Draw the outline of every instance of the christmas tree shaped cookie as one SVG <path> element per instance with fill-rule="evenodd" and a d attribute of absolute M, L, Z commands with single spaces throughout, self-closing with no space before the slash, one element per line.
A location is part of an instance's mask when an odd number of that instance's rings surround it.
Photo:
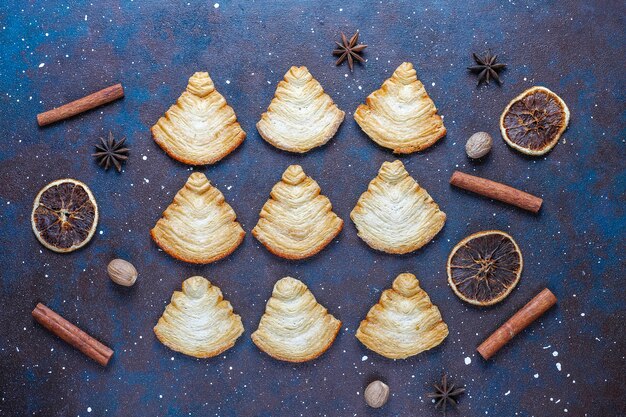
<path fill-rule="evenodd" d="M 246 135 L 237 121 L 234 110 L 227 104 L 225 99 L 216 89 L 207 72 L 196 72 L 190 79 L 187 87 L 177 101 L 151 129 L 155 141 L 173 158 L 181 162 L 193 165 L 199 165 L 212 164 L 220 160 L 240 145 Z"/>
<path fill-rule="evenodd" d="M 289 259 L 301 259 L 309 257 L 321 251 L 342 230 L 343 222 L 332 210 L 332 205 L 328 198 L 320 194 L 320 188 L 316 181 L 306 175 L 300 165 L 291 165 L 284 173 L 281 181 L 276 184 L 271 191 L 270 198 L 263 207 L 260 214 L 260 219 L 251 233 L 275 255 Z"/>
<path fill-rule="evenodd" d="M 194 276 L 184 281 L 182 285 L 182 292 L 176 291 L 172 294 L 171 302 L 166 308 L 154 329 L 156 335 L 159 341 L 171 349 L 187 355 L 202 358 L 213 357 L 232 347 L 244 330 L 240 315 L 234 314 L 231 304 L 223 298 L 221 290 L 202 277 Z"/>
<path fill-rule="evenodd" d="M 439 309 L 433 305 L 427 293 L 419 287 L 419 282 L 413 274 L 403 272 L 394 281 L 392 287 L 383 292 L 378 303 L 371 308 L 366 317 L 361 323 L 357 331 L 356 336 L 365 346 L 383 356 L 393 359 L 404 359 L 439 345 L 448 336 L 448 328 L 441 316 Z"/>
<path fill-rule="evenodd" d="M 252 334 L 252 340 L 261 350 L 278 360 L 293 362 L 305 362 L 316 358 L 326 351 L 333 342 L 341 326 L 341 322 L 334 317 L 320 304 L 316 300 L 305 284 L 298 280 L 290 277 L 284 277 L 275 284 L 271 298 L 267 302 L 266 310 L 260 321 L 258 329 Z"/>
<path fill-rule="evenodd" d="M 204 174 L 196 172 L 191 174 L 184 187 L 179 191 L 151 231 L 152 238 L 165 252 L 178 259 L 191 263 L 204 264 L 216 261 L 223 258 L 233 252 L 243 240 L 245 233 L 240 225 L 236 220 L 236 215 L 230 205 L 226 203 L 223 195 L 217 188 L 213 187 Z"/>
<path fill-rule="evenodd" d="M 362 194 L 351 213 L 351 217 L 358 230 L 358 235 L 372 248 L 392 254 L 403 254 L 411 252 L 420 248 L 426 244 L 442 229 L 446 219 L 446 215 L 433 200 L 428 193 L 409 175 L 401 161 L 397 160 L 393 162 L 384 162 L 379 171 L 378 176 L 371 181 L 366 192 Z"/>
<path fill-rule="evenodd" d="M 273 99 L 268 109 L 257 124 L 257 128 L 260 134 L 267 142 L 280 149 L 292 152 L 303 153 L 326 143 L 333 137 L 344 118 L 344 112 L 339 109 L 325 92 L 320 84 L 310 73 L 306 67 L 297 67 L 293 66 L 286 74 L 283 81 L 279 82 Z"/>
<path fill-rule="evenodd" d="M 412 64 L 405 62 L 398 67 L 390 78 L 385 81 L 380 89 L 375 91 L 368 96 L 365 104 L 359 105 L 354 114 L 355 119 L 365 133 L 373 140 L 381 146 L 391 149 L 396 153 L 408 154 L 428 148 L 444 136 L 446 132 L 442 119 L 437 113 L 437 109 L 422 84 L 418 79 Z"/>

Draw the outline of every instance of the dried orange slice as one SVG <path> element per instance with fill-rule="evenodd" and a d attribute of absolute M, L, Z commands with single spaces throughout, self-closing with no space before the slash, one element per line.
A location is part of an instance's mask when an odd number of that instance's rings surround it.
<path fill-rule="evenodd" d="M 62 253 L 70 252 L 80 248 L 90 241 L 94 234 L 98 223 L 98 210 L 96 201 L 90 189 L 82 182 L 72 179 L 59 179 L 48 184 L 37 195 L 34 202 L 31 220 L 33 230 L 38 240 L 48 249 Z"/>
<path fill-rule="evenodd" d="M 566 104 L 558 95 L 545 87 L 535 86 L 525 91 L 510 102 L 502 114 L 500 120 L 500 129 L 504 140 L 513 148 L 528 155 L 543 155 L 552 149 L 556 144 L 569 123 L 570 113 Z"/>
<path fill-rule="evenodd" d="M 523 261 L 520 249 L 511 236 L 504 232 L 495 230 L 477 232 L 465 238 L 456 245 L 449 256 L 447 264 L 448 281 L 450 286 L 458 297 L 469 303 L 480 306 L 487 306 L 495 304 L 504 299 L 513 289 L 519 281 L 523 266 Z"/>

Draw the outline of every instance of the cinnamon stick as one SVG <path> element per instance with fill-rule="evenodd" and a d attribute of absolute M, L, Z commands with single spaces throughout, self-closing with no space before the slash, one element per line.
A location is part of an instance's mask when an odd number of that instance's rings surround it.
<path fill-rule="evenodd" d="M 507 203 L 531 212 L 536 213 L 540 210 L 543 200 L 540 198 L 504 184 L 479 177 L 455 171 L 450 180 L 450 184 L 457 187 L 503 202 Z"/>
<path fill-rule="evenodd" d="M 83 112 L 90 110 L 118 99 L 124 96 L 124 91 L 122 85 L 118 83 L 77 100 L 37 115 L 37 119 L 39 126 L 43 126 L 63 120 Z"/>
<path fill-rule="evenodd" d="M 42 303 L 38 303 L 34 310 L 32 311 L 32 315 L 36 321 L 51 332 L 101 365 L 106 366 L 113 354 L 113 350 L 95 339 L 50 309 Z"/>
<path fill-rule="evenodd" d="M 486 339 L 477 349 L 480 355 L 486 360 L 490 358 L 515 336 L 538 318 L 557 302 L 556 296 L 547 288 L 543 290 Z"/>

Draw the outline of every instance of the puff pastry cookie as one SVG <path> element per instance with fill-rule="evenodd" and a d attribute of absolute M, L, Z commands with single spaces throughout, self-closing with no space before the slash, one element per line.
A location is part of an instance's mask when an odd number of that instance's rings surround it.
<path fill-rule="evenodd" d="M 284 80 L 279 82 L 273 99 L 268 109 L 257 124 L 257 128 L 260 134 L 267 142 L 280 149 L 292 152 L 303 153 L 311 149 L 325 144 L 333 137 L 344 118 L 344 112 L 339 109 L 325 92 L 317 80 L 313 77 L 305 66 L 299 67 L 293 66 L 285 75 Z"/>
<path fill-rule="evenodd" d="M 426 244 L 442 229 L 446 219 L 446 215 L 433 200 L 427 192 L 409 175 L 401 161 L 397 160 L 393 162 L 384 162 L 379 171 L 378 176 L 371 181 L 366 192 L 361 195 L 355 207 L 351 213 L 351 217 L 358 230 L 358 235 L 372 248 L 392 254 L 404 254 L 417 250 Z"/>
<path fill-rule="evenodd" d="M 221 290 L 202 277 L 194 276 L 184 281 L 182 285 L 182 292 L 176 291 L 172 294 L 171 302 L 166 308 L 154 329 L 156 335 L 160 342 L 171 349 L 187 355 L 199 358 L 206 358 L 215 356 L 232 347 L 244 330 L 240 315 L 234 314 L 231 304 L 223 298 Z"/>
<path fill-rule="evenodd" d="M 426 149 L 443 137 L 446 133 L 442 118 L 437 113 L 437 109 L 425 89 L 422 83 L 418 80 L 412 64 L 405 62 L 398 67 L 390 78 L 385 81 L 380 89 L 375 91 L 368 96 L 365 104 L 359 105 L 354 114 L 355 119 L 365 133 L 373 140 L 381 146 L 391 149 L 396 153 L 406 154 Z"/>
<path fill-rule="evenodd" d="M 305 362 L 316 358 L 326 351 L 333 342 L 341 326 L 341 322 L 327 312 L 327 309 L 318 303 L 305 284 L 298 280 L 290 277 L 286 277 L 281 279 L 275 284 L 271 298 L 267 302 L 266 310 L 260 321 L 258 329 L 252 334 L 252 340 L 260 349 L 275 359 L 292 362 Z"/>
<path fill-rule="evenodd" d="M 212 164 L 220 160 L 231 152 L 241 144 L 246 135 L 237 121 L 234 110 L 227 104 L 225 99 L 216 89 L 207 72 L 196 72 L 190 79 L 187 87 L 177 101 L 151 129 L 154 139 L 159 146 L 174 159 L 187 164 L 196 165 Z"/>
<path fill-rule="evenodd" d="M 373 306 L 357 330 L 356 337 L 368 348 L 387 358 L 396 359 L 404 359 L 439 345 L 448 336 L 448 328 L 441 316 L 439 309 L 433 305 L 427 293 L 419 287 L 419 282 L 413 274 L 403 272 L 394 281 L 391 289 L 385 290 L 381 295 L 379 303 Z"/>
<path fill-rule="evenodd" d="M 314 255 L 323 249 L 342 230 L 343 222 L 332 210 L 332 205 L 328 198 L 320 194 L 321 189 L 316 181 L 306 175 L 300 165 L 291 165 L 284 173 L 281 180 L 272 189 L 269 200 L 265 204 L 260 213 L 260 218 L 252 233 L 268 250 L 278 256 L 289 259 L 303 259 Z"/>
<path fill-rule="evenodd" d="M 179 191 L 151 231 L 152 238 L 162 249 L 170 255 L 180 260 L 191 263 L 204 264 L 216 261 L 225 257 L 234 251 L 243 240 L 245 233 L 240 225 L 236 220 L 236 215 L 231 206 L 226 202 L 222 193 L 210 183 L 204 174 L 196 172 L 191 174 L 183 188 Z"/>

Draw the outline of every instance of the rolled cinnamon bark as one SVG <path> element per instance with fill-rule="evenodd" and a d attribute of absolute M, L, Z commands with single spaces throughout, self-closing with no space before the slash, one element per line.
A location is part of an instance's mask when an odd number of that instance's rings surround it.
<path fill-rule="evenodd" d="M 547 288 L 543 290 L 486 339 L 477 349 L 480 355 L 486 360 L 490 358 L 515 336 L 538 318 L 558 301 L 552 292 Z"/>
<path fill-rule="evenodd" d="M 540 198 L 504 184 L 479 177 L 455 171 L 450 180 L 450 184 L 457 187 L 497 200 L 504 202 L 535 213 L 539 211 L 542 205 L 543 200 Z"/>
<path fill-rule="evenodd" d="M 37 115 L 37 119 L 39 126 L 43 126 L 63 120 L 83 112 L 90 110 L 118 99 L 124 96 L 124 91 L 122 85 L 118 84 L 111 86 L 82 98 L 71 102 L 56 108 Z"/>
<path fill-rule="evenodd" d="M 95 339 L 41 303 L 38 303 L 32 313 L 33 318 L 44 327 L 101 365 L 106 366 L 113 355 L 113 350 Z"/>

